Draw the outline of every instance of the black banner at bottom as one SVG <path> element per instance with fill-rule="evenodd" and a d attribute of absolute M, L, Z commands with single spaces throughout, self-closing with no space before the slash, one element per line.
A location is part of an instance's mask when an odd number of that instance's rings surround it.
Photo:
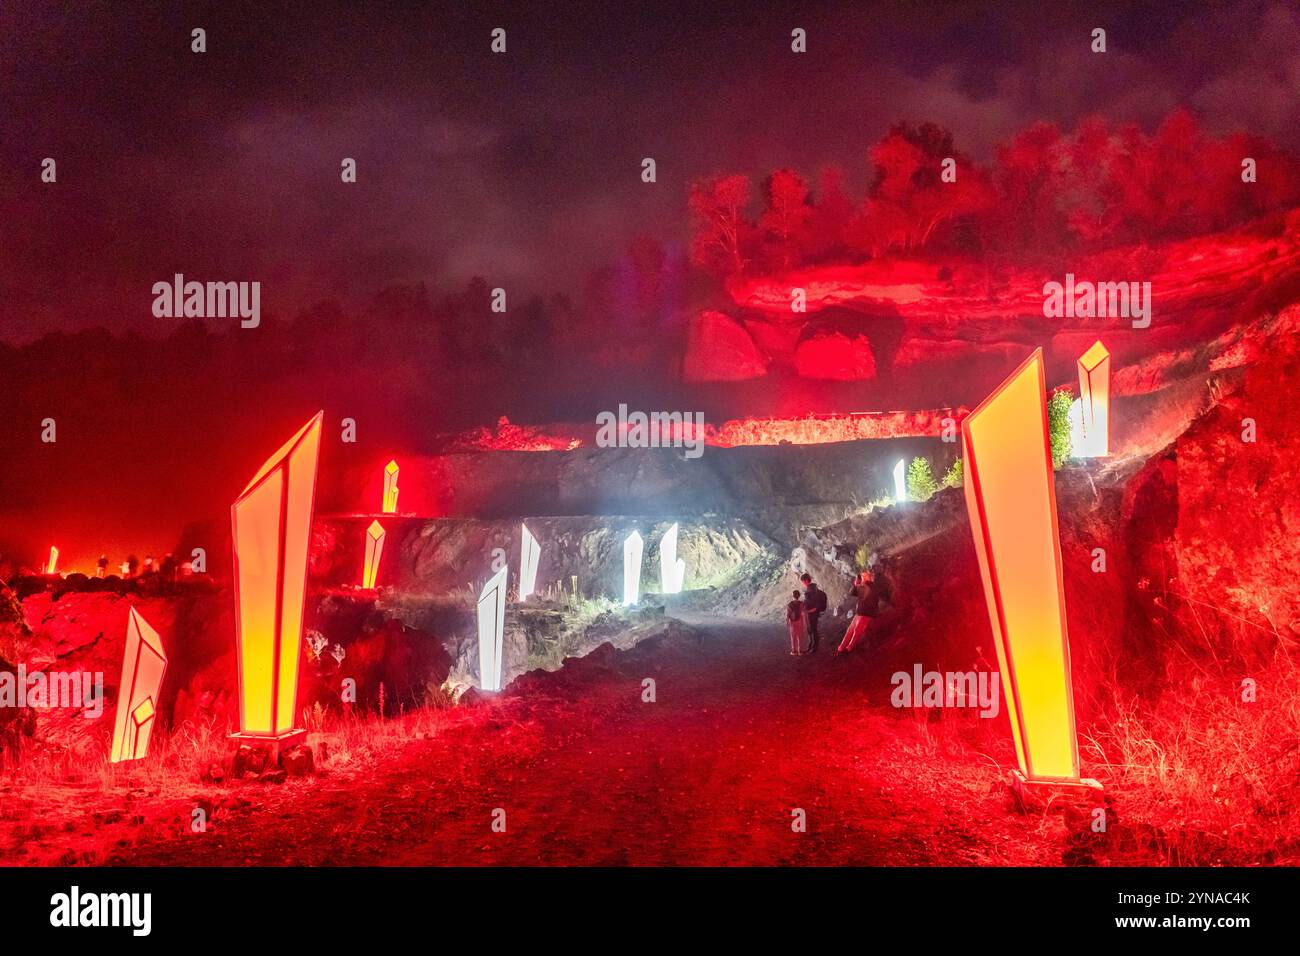
<path fill-rule="evenodd" d="M 917 934 L 914 938 L 963 940 L 1048 933 L 1087 941 L 1113 933 L 1147 938 L 1198 933 L 1227 945 L 1258 929 L 1275 933 L 1292 922 L 1297 877 L 1294 869 L 464 869 L 106 869 L 0 869 L 10 939 L 47 935 L 138 941 L 192 942 L 213 932 L 212 941 L 375 942 L 399 933 L 434 940 L 492 943 L 577 940 L 617 947 L 636 940 L 646 943 L 709 939 L 763 942 L 848 931 L 872 938 L 876 932 Z"/>

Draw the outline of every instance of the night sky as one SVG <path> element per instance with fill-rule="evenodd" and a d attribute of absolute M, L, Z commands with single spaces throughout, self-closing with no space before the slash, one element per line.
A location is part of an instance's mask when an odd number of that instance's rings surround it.
<path fill-rule="evenodd" d="M 453 289 L 477 274 L 524 294 L 571 291 L 645 232 L 672 246 L 686 240 L 685 196 L 693 177 L 734 169 L 757 177 L 786 164 L 811 177 L 825 163 L 842 163 L 856 196 L 866 184 L 866 150 L 895 120 L 934 121 L 953 129 L 958 147 L 979 161 L 1026 123 L 1045 119 L 1069 126 L 1091 112 L 1151 127 L 1175 106 L 1187 105 L 1211 134 L 1246 129 L 1296 148 L 1300 80 L 1300 9 L 1280 3 L 1128 5 L 800 4 L 674 9 L 653 4 L 546 5 L 280 5 L 229 3 L 191 5 L 101 4 L 89 9 L 0 4 L 0 337 L 20 343 L 47 331 L 100 325 L 165 332 L 172 321 L 151 316 L 151 284 L 180 272 L 197 279 L 261 280 L 264 313 L 286 315 L 327 298 L 355 304 L 393 283 L 425 281 L 434 289 Z M 40 183 L 40 163 L 47 156 L 58 160 L 58 184 Z M 658 163 L 658 183 L 641 183 L 639 162 L 648 155 Z M 790 29 L 808 30 L 808 54 L 790 53 Z M 1090 30 L 1106 27 L 1109 52 L 1089 52 Z M 340 160 L 358 160 L 358 184 L 340 183 Z M 507 29 L 508 53 L 490 53 L 490 30 Z M 208 53 L 190 52 L 190 29 L 207 30 Z"/>

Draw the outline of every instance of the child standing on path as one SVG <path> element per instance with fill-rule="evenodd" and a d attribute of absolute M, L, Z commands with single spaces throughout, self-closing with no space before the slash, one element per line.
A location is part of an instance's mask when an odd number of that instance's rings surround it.
<path fill-rule="evenodd" d="M 786 617 L 791 646 L 790 655 L 800 655 L 805 652 L 806 618 L 804 603 L 801 598 L 800 591 L 794 590 L 792 600 L 787 604 Z"/>

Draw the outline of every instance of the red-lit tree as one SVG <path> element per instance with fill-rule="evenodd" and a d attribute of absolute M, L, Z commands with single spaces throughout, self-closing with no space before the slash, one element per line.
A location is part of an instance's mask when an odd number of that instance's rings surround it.
<path fill-rule="evenodd" d="M 691 260 L 693 264 L 726 275 L 742 272 L 748 261 L 748 253 L 755 227 L 745 218 L 745 209 L 750 202 L 752 187 L 749 177 L 741 174 L 733 174 L 697 181 L 691 185 L 688 203 L 693 225 Z"/>
<path fill-rule="evenodd" d="M 813 262 L 846 257 L 845 243 L 846 231 L 853 216 L 853 205 L 845 192 L 843 184 L 843 170 L 837 166 L 828 166 L 821 171 L 818 184 L 818 200 L 812 210 L 805 242 L 805 260 Z"/>
<path fill-rule="evenodd" d="M 778 169 L 766 180 L 766 207 L 758 222 L 765 261 L 770 266 L 784 270 L 801 263 L 808 235 L 813 210 L 809 202 L 809 190 L 803 179 L 791 169 Z"/>
<path fill-rule="evenodd" d="M 987 256 L 1041 264 L 1067 255 L 1179 239 L 1229 229 L 1263 216 L 1283 214 L 1300 204 L 1300 162 L 1266 141 L 1241 134 L 1217 140 L 1202 134 L 1190 112 L 1177 109 L 1150 135 L 1134 124 L 1117 125 L 1093 116 L 1065 135 L 1049 122 L 1032 124 L 997 149 L 993 169 L 981 170 L 956 151 L 951 133 L 934 124 L 897 124 L 869 152 L 874 174 L 866 199 L 856 209 L 845 195 L 838 168 L 824 170 L 815 204 L 803 179 L 790 169 L 777 169 L 765 180 L 765 208 L 756 226 L 745 218 L 751 181 L 743 175 L 720 176 L 694 184 L 689 202 L 694 226 L 692 262 L 725 276 L 750 269 L 772 272 L 815 263 L 843 262 L 896 253 L 981 252 Z M 1256 182 L 1242 183 L 1242 163 L 1247 157 L 1256 161 Z"/>
<path fill-rule="evenodd" d="M 910 251 L 930 245 L 943 226 L 978 215 L 991 204 L 993 194 L 986 176 L 954 150 L 951 133 L 929 122 L 916 129 L 904 123 L 894 126 L 886 137 L 871 149 L 870 156 L 875 168 L 875 178 L 861 218 L 857 222 L 856 238 L 861 248 L 875 256 L 892 250 Z M 945 161 L 952 159 L 956 176 L 954 181 L 945 181 L 943 170 Z"/>
<path fill-rule="evenodd" d="M 985 231 L 999 248 L 1018 254 L 1059 248 L 1068 232 L 1066 217 L 1060 210 L 1058 199 L 1062 187 L 1060 175 L 1063 165 L 1060 131 L 1052 123 L 1039 122 L 1021 131 L 1008 143 L 997 148 L 994 181 L 1000 200 L 985 218 Z"/>

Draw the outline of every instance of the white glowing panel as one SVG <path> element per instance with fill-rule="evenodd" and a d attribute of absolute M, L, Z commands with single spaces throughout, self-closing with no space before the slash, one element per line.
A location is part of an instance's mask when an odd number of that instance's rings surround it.
<path fill-rule="evenodd" d="M 1071 443 L 1071 457 L 1089 457 L 1087 449 L 1087 437 L 1084 424 L 1084 416 L 1083 405 L 1080 399 L 1073 399 L 1068 411 L 1068 420 Z"/>
<path fill-rule="evenodd" d="M 1078 368 L 1084 437 L 1086 442 L 1084 453 L 1076 452 L 1076 457 L 1109 457 L 1109 400 L 1110 354 L 1101 342 L 1097 341 L 1078 359 Z"/>
<path fill-rule="evenodd" d="M 639 600 L 641 567 L 644 547 L 642 538 L 637 531 L 633 531 L 624 542 L 624 586 L 623 605 L 635 605 Z"/>
<path fill-rule="evenodd" d="M 167 664 L 167 659 L 157 633 L 132 606 L 129 610 L 128 625 L 110 756 L 110 762 L 139 759 L 146 755 L 156 712 L 160 688 Z"/>
<path fill-rule="evenodd" d="M 674 522 L 660 543 L 661 573 L 661 594 L 675 594 L 681 592 L 684 583 L 685 561 L 677 556 L 679 524 Z"/>
<path fill-rule="evenodd" d="M 521 525 L 522 531 L 519 582 L 519 601 L 526 600 L 536 589 L 536 580 L 540 556 L 540 547 L 537 541 L 525 525 Z"/>
<path fill-rule="evenodd" d="M 501 690 L 504 615 L 508 568 L 502 567 L 485 585 L 478 600 L 477 614 L 480 666 L 480 685 L 483 690 L 496 691 Z"/>
<path fill-rule="evenodd" d="M 904 503 L 907 499 L 905 476 L 905 460 L 900 460 L 895 467 L 893 473 L 895 488 L 895 501 Z"/>

